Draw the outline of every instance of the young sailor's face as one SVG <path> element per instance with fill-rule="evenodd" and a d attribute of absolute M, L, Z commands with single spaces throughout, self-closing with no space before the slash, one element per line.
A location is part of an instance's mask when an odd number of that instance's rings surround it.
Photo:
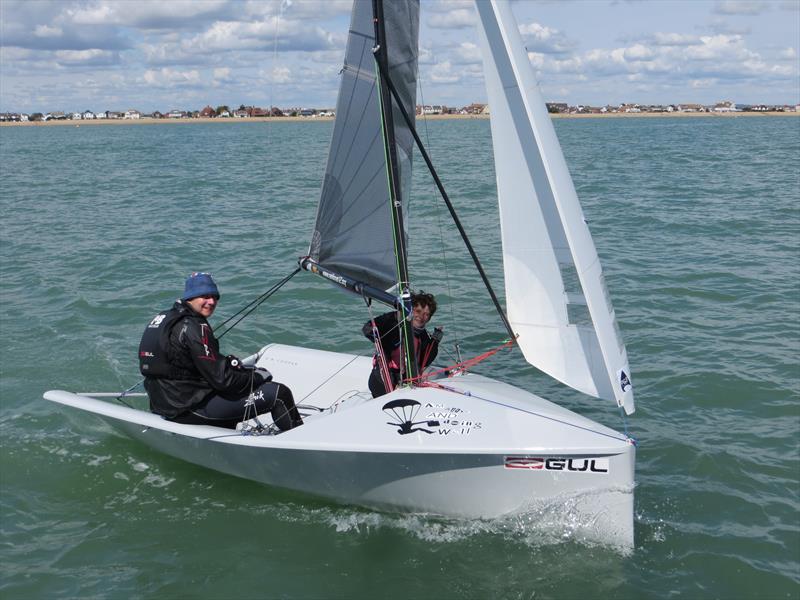
<path fill-rule="evenodd" d="M 431 316 L 430 313 L 430 308 L 427 306 L 424 307 L 419 305 L 415 305 L 412 310 L 412 326 L 418 329 L 422 329 L 425 327 Z"/>
<path fill-rule="evenodd" d="M 215 296 L 207 295 L 188 300 L 187 303 L 194 311 L 205 318 L 209 318 L 213 313 L 216 307 L 218 300 Z"/>

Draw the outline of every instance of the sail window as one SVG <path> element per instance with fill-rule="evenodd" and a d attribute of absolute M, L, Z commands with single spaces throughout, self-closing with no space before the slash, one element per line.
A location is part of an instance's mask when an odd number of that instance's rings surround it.
<path fill-rule="evenodd" d="M 592 327 L 592 321 L 586 301 L 574 263 L 565 263 L 561 262 L 559 265 L 565 295 L 568 321 L 571 325 Z"/>

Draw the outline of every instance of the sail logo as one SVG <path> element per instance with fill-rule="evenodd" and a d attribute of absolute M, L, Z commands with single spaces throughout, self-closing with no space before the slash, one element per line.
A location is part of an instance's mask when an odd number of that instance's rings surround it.
<path fill-rule="evenodd" d="M 325 271 L 321 271 L 320 274 L 324 277 L 342 286 L 346 287 L 347 281 L 342 277 Z"/>
<path fill-rule="evenodd" d="M 152 320 L 148 326 L 148 328 L 158 328 L 167 316 L 164 314 L 160 314 L 155 317 Z"/>
<path fill-rule="evenodd" d="M 620 383 L 621 389 L 623 393 L 627 391 L 632 385 L 629 378 L 625 372 L 621 370 L 620 373 Z"/>
<path fill-rule="evenodd" d="M 586 473 L 607 474 L 609 471 L 609 458 L 568 458 L 546 457 L 506 456 L 504 462 L 504 469 L 536 470 L 565 472 Z"/>

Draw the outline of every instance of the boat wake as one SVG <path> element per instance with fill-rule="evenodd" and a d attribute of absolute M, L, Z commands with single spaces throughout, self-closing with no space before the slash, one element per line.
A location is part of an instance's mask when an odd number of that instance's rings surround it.
<path fill-rule="evenodd" d="M 632 489 L 609 489 L 556 498 L 546 502 L 536 502 L 516 514 L 494 519 L 456 519 L 421 513 L 400 514 L 379 512 L 352 506 L 314 508 L 289 502 L 272 505 L 268 512 L 278 519 L 312 525 L 317 524 L 327 526 L 339 533 L 366 537 L 388 531 L 396 531 L 427 543 L 449 544 L 486 536 L 498 537 L 506 542 L 521 544 L 533 549 L 568 543 L 576 543 L 589 547 L 600 547 L 612 549 L 627 556 L 633 549 L 616 543 L 620 536 L 596 515 L 588 516 L 580 509 L 594 496 L 612 494 L 626 495 L 634 493 Z"/>

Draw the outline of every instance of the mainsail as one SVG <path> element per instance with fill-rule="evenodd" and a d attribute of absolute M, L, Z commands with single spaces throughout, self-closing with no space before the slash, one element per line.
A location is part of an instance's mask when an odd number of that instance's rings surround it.
<path fill-rule="evenodd" d="M 507 313 L 521 349 L 528 362 L 562 382 L 589 395 L 614 400 L 630 414 L 635 410 L 627 357 L 604 281 L 601 266 L 566 164 L 508 2 L 476 1 L 484 61 L 484 71 L 491 114 L 491 124 L 502 234 Z"/>
<path fill-rule="evenodd" d="M 392 235 L 392 216 L 383 137 L 380 99 L 373 49 L 376 45 L 373 20 L 373 3 L 368 0 L 355 0 L 336 110 L 336 117 L 315 225 L 309 250 L 309 258 L 326 269 L 381 290 L 393 288 L 399 281 L 395 245 Z M 388 72 L 408 114 L 415 114 L 417 68 L 419 1 L 385 2 L 383 6 L 388 52 Z M 395 105 L 394 132 L 403 203 L 407 202 L 410 188 L 413 137 Z"/>

